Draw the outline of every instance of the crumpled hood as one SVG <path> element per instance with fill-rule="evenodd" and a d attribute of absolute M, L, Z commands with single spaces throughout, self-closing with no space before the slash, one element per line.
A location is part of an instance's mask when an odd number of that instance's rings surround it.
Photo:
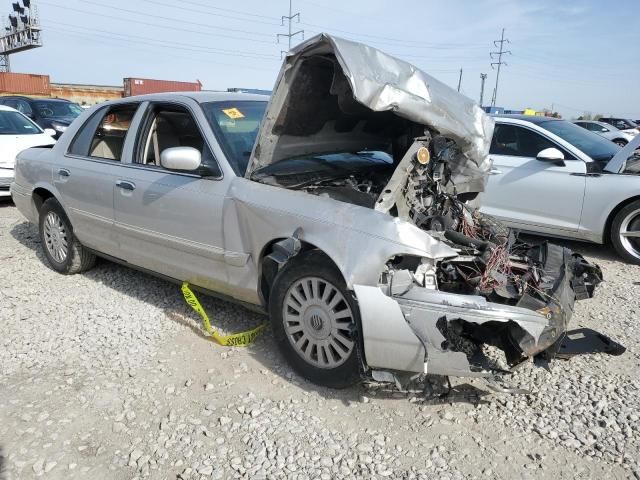
<path fill-rule="evenodd" d="M 321 34 L 304 42 L 289 52 L 282 66 L 246 172 L 247 179 L 258 168 L 295 156 L 318 153 L 384 148 L 381 138 L 404 133 L 412 137 L 418 136 L 415 126 L 425 126 L 457 142 L 463 154 L 451 163 L 452 179 L 459 191 L 482 191 L 490 166 L 488 155 L 494 123 L 474 102 L 412 65 L 366 45 L 325 34 Z"/>

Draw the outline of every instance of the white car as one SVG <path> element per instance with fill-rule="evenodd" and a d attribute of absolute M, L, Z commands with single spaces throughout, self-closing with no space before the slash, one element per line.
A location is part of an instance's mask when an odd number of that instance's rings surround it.
<path fill-rule="evenodd" d="M 55 131 L 51 129 L 42 130 L 39 126 L 23 114 L 12 108 L 0 105 L 0 197 L 6 197 L 10 196 L 10 185 L 14 177 L 15 158 L 19 152 L 28 148 L 33 147 L 53 145 L 55 141 L 53 137 Z"/>
<path fill-rule="evenodd" d="M 629 262 L 640 264 L 640 135 L 636 136 L 628 145 L 622 148 L 599 136 L 567 121 L 544 117 L 520 116 L 495 116 L 496 123 L 489 155 L 493 163 L 490 178 L 481 199 L 482 211 L 499 218 L 510 226 L 521 230 L 546 235 L 602 243 L 611 243 L 618 253 Z"/>
<path fill-rule="evenodd" d="M 621 130 L 614 126 L 604 122 L 585 120 L 581 120 L 572 122 L 579 126 L 595 133 L 621 146 L 624 146 L 632 140 L 638 132 L 635 130 Z"/>

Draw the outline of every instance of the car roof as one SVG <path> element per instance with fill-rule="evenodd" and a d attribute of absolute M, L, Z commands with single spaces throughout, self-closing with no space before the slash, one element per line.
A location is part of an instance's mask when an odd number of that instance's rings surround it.
<path fill-rule="evenodd" d="M 491 116 L 497 119 L 513 119 L 525 121 L 535 124 L 544 123 L 550 121 L 564 121 L 561 119 L 550 117 L 529 115 L 515 114 L 496 114 Z"/>
<path fill-rule="evenodd" d="M 59 102 L 72 103 L 68 100 L 59 98 L 39 97 L 31 97 L 20 95 L 7 95 L 0 97 L 0 99 L 4 99 L 8 98 L 13 99 L 19 99 L 27 101 L 50 101 Z"/>
<path fill-rule="evenodd" d="M 244 93 L 242 92 L 215 92 L 201 91 L 199 92 L 175 92 L 148 94 L 128 97 L 105 103 L 119 103 L 134 100 L 143 100 L 156 101 L 169 100 L 179 98 L 191 98 L 199 103 L 229 101 L 269 101 L 269 95 Z"/>

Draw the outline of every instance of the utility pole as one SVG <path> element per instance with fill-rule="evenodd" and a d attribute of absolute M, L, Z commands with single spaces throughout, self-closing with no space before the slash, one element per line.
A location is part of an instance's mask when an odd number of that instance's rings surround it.
<path fill-rule="evenodd" d="M 507 67 L 507 63 L 502 61 L 502 56 L 506 54 L 511 54 L 511 51 L 508 50 L 504 51 L 504 46 L 505 42 L 510 44 L 509 40 L 504 38 L 504 34 L 505 28 L 502 29 L 501 39 L 494 41 L 494 47 L 498 48 L 499 43 L 499 51 L 495 52 L 490 52 L 491 59 L 494 59 L 494 55 L 497 55 L 498 61 L 496 62 L 491 63 L 492 70 L 496 64 L 497 66 L 497 71 L 495 87 L 493 93 L 492 99 L 491 106 L 495 106 L 497 96 L 499 80 L 500 73 L 501 67 L 503 64 Z"/>
<path fill-rule="evenodd" d="M 288 34 L 277 34 L 277 40 L 279 44 L 280 37 L 287 37 L 288 41 L 288 50 L 291 50 L 292 37 L 301 34 L 303 40 L 304 38 L 304 30 L 300 30 L 292 33 L 292 20 L 297 19 L 298 24 L 300 21 L 300 13 L 298 12 L 294 14 L 292 12 L 292 0 L 289 0 L 289 16 L 281 16 L 282 25 L 283 27 L 286 19 L 288 22 Z M 281 56 L 286 53 L 285 51 L 281 51 Z"/>
<path fill-rule="evenodd" d="M 481 82 L 480 97 L 479 104 L 481 108 L 483 105 L 483 99 L 484 93 L 485 81 L 487 77 L 487 74 L 483 73 L 480 74 Z"/>
<path fill-rule="evenodd" d="M 457 91 L 460 92 L 463 70 L 464 69 L 460 68 L 459 80 L 458 84 Z"/>

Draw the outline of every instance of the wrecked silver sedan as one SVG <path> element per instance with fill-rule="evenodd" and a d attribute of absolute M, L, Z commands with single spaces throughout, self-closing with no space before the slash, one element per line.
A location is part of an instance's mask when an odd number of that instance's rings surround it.
<path fill-rule="evenodd" d="M 31 149 L 19 154 L 12 196 L 24 216 L 38 224 L 48 264 L 64 274 L 90 269 L 98 254 L 268 311 L 277 343 L 293 367 L 310 381 L 337 388 L 364 378 L 389 379 L 397 372 L 489 377 L 541 352 L 552 352 L 567 329 L 575 300 L 589 298 L 602 277 L 598 268 L 570 250 L 547 243 L 531 245 L 473 207 L 491 166 L 487 156 L 494 123 L 471 101 L 416 68 L 365 45 L 321 35 L 301 44 L 286 57 L 268 106 L 264 97 L 240 94 L 190 93 L 133 97 L 96 106 L 72 125 L 52 149 Z"/>

